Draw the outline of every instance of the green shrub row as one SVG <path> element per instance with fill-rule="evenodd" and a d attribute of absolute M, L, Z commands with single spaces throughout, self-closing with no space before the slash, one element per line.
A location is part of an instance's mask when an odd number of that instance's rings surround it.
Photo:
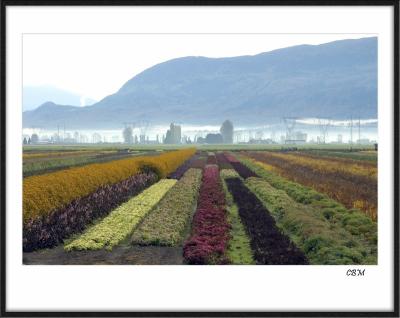
<path fill-rule="evenodd" d="M 318 192 L 310 188 L 288 180 L 274 173 L 263 168 L 252 160 L 243 156 L 236 156 L 240 161 L 251 169 L 275 188 L 286 192 L 293 200 L 297 202 L 313 208 L 319 212 L 332 226 L 338 225 L 353 235 L 358 240 L 362 241 L 372 249 L 374 249 L 376 255 L 377 241 L 377 224 L 363 213 L 356 209 L 347 209 L 341 204 L 325 195 Z"/>
<path fill-rule="evenodd" d="M 106 217 L 96 224 L 88 228 L 87 230 L 77 237 L 67 241 L 64 247 L 65 251 L 78 250 L 96 250 L 104 248 L 110 250 L 127 238 L 138 224 L 151 210 L 173 186 L 177 181 L 174 179 L 163 179 L 142 192 L 114 210 Z"/>
<path fill-rule="evenodd" d="M 304 205 L 297 202 L 290 198 L 285 191 L 274 188 L 265 180 L 258 178 L 250 178 L 245 181 L 246 186 L 254 193 L 272 214 L 276 221 L 278 227 L 305 253 L 311 264 L 317 265 L 358 264 L 376 264 L 376 250 L 365 244 L 363 240 L 357 239 L 342 227 L 338 224 L 331 224 L 319 210 L 309 205 Z"/>
<path fill-rule="evenodd" d="M 131 244 L 150 245 L 175 246 L 182 243 L 192 215 L 194 213 L 201 181 L 202 174 L 200 169 L 196 169 L 190 168 L 183 176 L 170 190 L 159 203 L 135 230 L 132 236 Z"/>
<path fill-rule="evenodd" d="M 221 178 L 223 181 L 223 187 L 225 194 L 227 213 L 228 211 L 228 221 L 231 226 L 230 235 L 231 237 L 228 243 L 227 255 L 232 265 L 233 264 L 243 265 L 247 265 L 256 264 L 254 259 L 250 244 L 250 240 L 241 221 L 238 211 L 238 207 L 234 202 L 233 198 L 226 185 L 225 179 L 230 178 L 241 178 L 236 171 L 232 169 L 224 169 L 220 171 Z"/>

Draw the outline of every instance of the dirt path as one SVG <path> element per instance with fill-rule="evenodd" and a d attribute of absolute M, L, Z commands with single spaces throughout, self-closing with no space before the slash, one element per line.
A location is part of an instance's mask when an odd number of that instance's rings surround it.
<path fill-rule="evenodd" d="M 102 250 L 94 251 L 81 251 L 65 252 L 62 245 L 52 249 L 43 250 L 27 253 L 23 253 L 23 264 L 28 265 L 179 265 L 183 264 L 182 251 L 182 247 L 139 246 L 122 245 L 115 248 L 111 251 Z"/>

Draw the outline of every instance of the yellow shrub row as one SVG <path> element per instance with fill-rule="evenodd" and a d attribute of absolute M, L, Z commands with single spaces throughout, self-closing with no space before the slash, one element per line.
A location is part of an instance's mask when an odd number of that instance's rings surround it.
<path fill-rule="evenodd" d="M 183 149 L 169 152 L 156 156 L 145 156 L 123 159 L 105 163 L 93 164 L 59 171 L 47 174 L 25 178 L 23 182 L 23 216 L 24 222 L 49 213 L 54 209 L 59 208 L 75 199 L 89 194 L 101 186 L 108 184 L 113 184 L 128 178 L 136 173 L 145 165 L 157 168 L 161 178 L 172 172 L 187 159 L 195 153 L 195 149 Z"/>
<path fill-rule="evenodd" d="M 364 165 L 361 163 L 351 163 L 347 162 L 344 164 L 339 164 L 334 161 L 330 161 L 329 159 L 321 158 L 316 159 L 316 158 L 307 157 L 296 154 L 287 154 L 267 152 L 269 156 L 280 158 L 288 161 L 292 163 L 300 165 L 309 167 L 315 170 L 330 172 L 343 172 L 349 174 L 365 176 L 377 179 L 377 168 L 369 165 Z"/>

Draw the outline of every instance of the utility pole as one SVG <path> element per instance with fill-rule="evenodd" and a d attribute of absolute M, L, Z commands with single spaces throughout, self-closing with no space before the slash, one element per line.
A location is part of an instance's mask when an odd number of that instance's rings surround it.
<path fill-rule="evenodd" d="M 352 150 L 353 138 L 353 120 L 351 115 L 350 130 L 350 136 L 351 134 L 350 138 L 351 136 L 350 141 L 351 139 L 350 143 L 351 145 L 350 149 Z"/>

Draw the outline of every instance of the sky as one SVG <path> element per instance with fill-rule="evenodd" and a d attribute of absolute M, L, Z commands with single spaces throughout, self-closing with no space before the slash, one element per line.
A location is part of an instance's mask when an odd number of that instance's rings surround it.
<path fill-rule="evenodd" d="M 281 48 L 303 44 L 320 44 L 343 39 L 351 39 L 372 36 L 367 34 L 23 34 L 23 86 L 53 86 L 80 95 L 82 99 L 89 98 L 99 100 L 117 91 L 125 82 L 146 69 L 159 63 L 175 58 L 187 56 L 226 57 L 245 55 L 253 55 Z"/>

